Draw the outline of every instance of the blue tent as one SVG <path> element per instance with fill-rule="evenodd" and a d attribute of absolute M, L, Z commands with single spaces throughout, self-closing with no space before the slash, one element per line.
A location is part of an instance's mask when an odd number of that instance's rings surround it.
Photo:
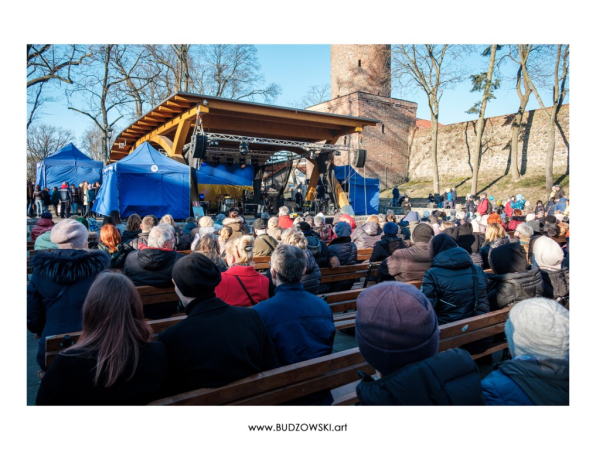
<path fill-rule="evenodd" d="M 378 214 L 380 184 L 378 179 L 369 178 L 365 178 L 360 175 L 350 166 L 338 166 L 334 167 L 335 177 L 340 184 L 347 186 L 349 193 L 349 201 L 356 215 L 363 215 Z"/>
<path fill-rule="evenodd" d="M 151 214 L 159 218 L 169 213 L 176 219 L 182 219 L 188 217 L 190 209 L 190 185 L 189 166 L 179 163 L 160 153 L 148 143 L 144 142 L 135 151 L 119 161 L 107 166 L 103 172 L 103 181 L 92 210 L 107 216 L 111 210 L 118 210 L 123 218 L 133 213 L 143 216 Z"/>
<path fill-rule="evenodd" d="M 101 180 L 103 163 L 92 159 L 85 155 L 71 143 L 36 164 L 36 184 L 39 184 L 42 188 L 60 186 L 64 181 L 77 186 L 84 181 L 94 183 Z"/>

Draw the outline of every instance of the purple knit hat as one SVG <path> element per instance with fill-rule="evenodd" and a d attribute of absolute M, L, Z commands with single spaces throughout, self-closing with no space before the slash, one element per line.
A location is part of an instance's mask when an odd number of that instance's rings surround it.
<path fill-rule="evenodd" d="M 383 375 L 388 375 L 407 365 L 430 357 L 438 352 L 439 340 L 438 320 L 433 308 L 426 296 L 412 285 L 399 282 L 384 282 L 366 289 L 358 296 L 355 322 L 357 342 L 364 359 Z"/>

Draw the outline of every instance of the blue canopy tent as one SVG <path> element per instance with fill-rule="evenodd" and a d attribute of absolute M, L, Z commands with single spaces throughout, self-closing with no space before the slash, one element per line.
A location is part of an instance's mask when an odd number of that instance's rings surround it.
<path fill-rule="evenodd" d="M 78 149 L 71 143 L 36 164 L 36 184 L 39 184 L 42 188 L 47 187 L 51 188 L 55 186 L 59 187 L 64 181 L 77 186 L 85 181 L 90 183 L 94 183 L 101 180 L 103 163 L 89 158 Z"/>
<path fill-rule="evenodd" d="M 350 166 L 338 166 L 334 167 L 335 176 L 338 182 L 343 186 L 345 186 L 344 191 L 349 192 L 349 201 L 356 215 L 363 215 L 378 214 L 380 184 L 378 179 L 369 178 L 365 178 L 360 175 Z"/>
<path fill-rule="evenodd" d="M 103 172 L 103 181 L 92 210 L 107 216 L 111 210 L 119 210 L 121 217 L 129 217 L 133 212 L 143 216 L 151 214 L 159 218 L 169 213 L 176 219 L 182 219 L 188 217 L 190 209 L 190 167 L 177 162 L 163 155 L 153 148 L 149 143 L 145 142 L 138 147 L 135 151 L 122 159 L 106 167 Z"/>

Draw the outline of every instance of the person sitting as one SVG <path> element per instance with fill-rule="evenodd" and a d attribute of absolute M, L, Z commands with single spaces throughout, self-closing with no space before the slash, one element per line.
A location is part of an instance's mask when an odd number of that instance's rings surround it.
<path fill-rule="evenodd" d="M 43 233 L 37 238 L 34 244 L 34 250 L 48 250 L 58 248 L 56 244 L 51 241 L 51 230 Z M 51 215 L 48 211 L 47 213 Z"/>
<path fill-rule="evenodd" d="M 98 249 L 107 253 L 110 257 L 110 268 L 115 269 L 122 268 L 129 253 L 135 250 L 130 245 L 121 243 L 120 234 L 114 225 L 107 224 L 102 227 L 100 233 L 100 242 L 98 245 Z"/>
<path fill-rule="evenodd" d="M 507 231 L 515 231 L 518 225 L 525 222 L 525 216 L 522 216 L 522 213 L 520 209 L 516 208 L 514 211 L 510 221 L 507 226 Z"/>
<path fill-rule="evenodd" d="M 351 232 L 353 232 L 356 228 L 356 223 L 355 218 L 348 214 L 342 214 L 340 218 L 339 217 L 339 222 L 345 222 L 349 224 L 351 228 Z"/>
<path fill-rule="evenodd" d="M 223 226 L 227 226 L 232 229 L 232 233 L 231 237 L 232 239 L 241 237 L 246 234 L 247 234 L 247 230 L 244 226 L 244 220 L 239 216 L 238 211 L 233 209 L 230 212 L 228 217 L 222 221 Z"/>
<path fill-rule="evenodd" d="M 213 225 L 217 233 L 223 226 L 223 219 L 224 221 L 226 217 L 224 214 L 220 213 L 221 214 L 217 214 L 215 218 L 216 219 Z"/>
<path fill-rule="evenodd" d="M 278 241 L 272 237 L 267 234 L 267 228 L 266 224 L 264 220 L 258 217 L 253 223 L 253 227 L 255 235 L 255 243 L 253 251 L 253 256 L 270 256 L 278 245 Z"/>
<path fill-rule="evenodd" d="M 31 240 L 35 243 L 36 239 L 42 234 L 49 231 L 53 228 L 55 224 L 52 219 L 52 214 L 48 212 L 43 212 L 41 216 L 36 225 L 32 228 L 31 233 Z"/>
<path fill-rule="evenodd" d="M 275 239 L 279 242 L 281 240 L 281 236 L 282 230 L 279 225 L 279 219 L 276 217 L 272 217 L 268 219 L 267 226 L 267 234 Z"/>
<path fill-rule="evenodd" d="M 144 319 L 141 299 L 132 282 L 120 272 L 107 271 L 98 275 L 89 289 L 82 308 L 82 331 L 77 343 L 58 355 L 42 379 L 37 396 L 36 405 L 143 405 L 163 397 L 168 373 L 168 359 L 165 344 L 151 341 L 153 331 Z"/>
<path fill-rule="evenodd" d="M 543 294 L 546 297 L 555 299 L 569 295 L 569 268 L 562 266 L 565 255 L 559 244 L 547 236 L 542 236 L 533 241 L 531 256 L 531 266 L 539 268 L 542 278 L 544 287 Z"/>
<path fill-rule="evenodd" d="M 512 242 L 518 242 L 523 248 L 525 252 L 528 266 L 532 265 L 531 264 L 530 259 L 531 253 L 532 239 L 534 235 L 534 231 L 532 227 L 526 223 L 520 223 L 516 228 L 513 238 Z"/>
<path fill-rule="evenodd" d="M 484 236 L 478 232 L 474 233 L 472 224 L 467 222 L 457 227 L 458 231 L 457 242 L 460 247 L 466 250 L 471 257 L 475 265 L 482 266 L 482 257 L 479 253 L 480 248 L 484 245 Z"/>
<path fill-rule="evenodd" d="M 199 243 L 200 239 L 204 236 L 208 234 L 212 234 L 216 233 L 213 220 L 208 216 L 202 216 L 199 220 L 199 226 L 191 231 L 190 236 L 192 240 L 190 247 L 191 251 L 195 251 Z"/>
<path fill-rule="evenodd" d="M 135 250 L 139 250 L 139 245 L 147 245 L 147 240 L 151 229 L 155 226 L 156 222 L 155 218 L 151 215 L 146 215 L 143 219 L 140 226 L 141 227 L 141 231 L 137 237 L 129 241 L 129 245 L 135 249 Z"/>
<path fill-rule="evenodd" d="M 190 236 L 191 231 L 198 227 L 197 226 L 197 225 L 194 217 L 187 217 L 185 226 L 182 230 L 182 232 Z"/>
<path fill-rule="evenodd" d="M 306 247 L 314 258 L 314 260 L 319 267 L 327 267 L 329 258 L 327 245 L 321 241 L 319 235 L 314 232 L 309 224 L 305 221 L 300 223 L 297 231 L 301 231 L 306 239 L 307 244 Z M 311 263 L 307 263 L 308 266 Z M 307 269 L 308 272 L 311 269 Z"/>
<path fill-rule="evenodd" d="M 131 252 L 127 257 L 124 266 L 124 274 L 129 277 L 136 286 L 150 286 L 162 288 L 172 286 L 172 269 L 177 260 L 181 259 L 185 255 L 174 251 L 175 237 L 173 228 L 165 222 L 152 228 L 148 236 L 147 245 L 136 251 Z M 159 319 L 169 317 L 177 311 L 178 302 L 169 302 L 144 306 L 144 316 L 149 319 Z"/>
<path fill-rule="evenodd" d="M 512 307 L 505 325 L 505 333 L 511 354 L 513 358 L 498 364 L 497 369 L 484 378 L 482 385 L 483 396 L 487 405 L 569 405 L 569 311 L 553 300 L 539 297 L 525 300 Z"/>
<path fill-rule="evenodd" d="M 289 213 L 289 209 L 287 206 L 283 206 L 279 208 L 278 218 L 278 222 L 279 226 L 283 231 L 283 229 L 292 228 L 293 226 L 293 220 L 289 217 L 290 211 Z"/>
<path fill-rule="evenodd" d="M 482 269 L 490 269 L 488 257 L 491 250 L 501 245 L 507 244 L 511 242 L 509 236 L 502 225 L 495 223 L 487 225 L 483 245 L 478 251 L 482 259 Z"/>
<path fill-rule="evenodd" d="M 400 230 L 399 226 L 395 223 L 391 222 L 387 222 L 383 228 L 383 234 L 380 240 L 374 244 L 373 251 L 369 261 L 374 262 L 382 261 L 389 257 L 397 250 L 406 248 L 404 240 L 397 236 Z"/>
<path fill-rule="evenodd" d="M 274 345 L 266 327 L 258 313 L 251 308 L 240 308 L 229 305 L 216 296 L 215 289 L 222 281 L 221 274 L 215 264 L 205 256 L 199 253 L 193 253 L 177 261 L 173 270 L 172 276 L 176 292 L 185 310 L 187 317 L 177 324 L 167 329 L 158 335 L 158 339 L 165 344 L 168 354 L 169 366 L 168 393 L 172 395 L 196 389 L 220 387 L 245 377 L 279 367 Z M 239 240 L 253 239 L 247 236 Z"/>
<path fill-rule="evenodd" d="M 426 297 L 412 285 L 396 282 L 385 282 L 366 289 L 357 297 L 358 309 L 355 321 L 357 343 L 362 356 L 377 372 L 377 380 L 366 374 L 356 388 L 357 395 L 361 405 L 483 405 L 480 377 L 475 363 L 468 352 L 459 348 L 439 352 L 439 324 L 432 306 Z"/>
<path fill-rule="evenodd" d="M 126 231 L 126 225 L 122 223 L 120 216 L 120 212 L 117 210 L 114 210 L 110 211 L 109 216 L 113 219 L 114 223 L 113 224 L 118 230 L 121 235 Z"/>
<path fill-rule="evenodd" d="M 181 251 L 190 249 L 191 242 L 189 236 L 182 232 L 182 230 L 176 223 L 174 219 L 170 214 L 165 214 L 161 219 L 159 223 L 164 225 L 164 223 L 169 225 L 173 228 L 175 237 L 175 243 L 174 250 Z"/>
<path fill-rule="evenodd" d="M 349 223 L 340 220 L 335 227 L 335 235 L 337 236 L 328 246 L 329 261 L 328 266 L 333 269 L 347 265 L 353 265 L 357 264 L 357 248 L 351 240 L 351 229 Z M 352 279 L 339 281 L 320 286 L 320 292 L 337 292 L 351 289 L 356 280 Z"/>
<path fill-rule="evenodd" d="M 230 305 L 235 306 L 252 306 L 263 300 L 269 299 L 269 280 L 263 275 L 258 273 L 254 267 L 253 256 L 254 238 L 250 236 L 243 236 L 240 238 L 235 238 L 230 240 L 227 245 L 226 252 L 226 261 L 229 267 L 227 271 L 221 274 L 222 281 L 215 289 L 216 296 Z"/>
<path fill-rule="evenodd" d="M 518 242 L 505 244 L 492 249 L 489 254 L 489 265 L 493 273 L 489 275 L 489 289 L 488 296 L 491 312 L 508 306 L 520 301 L 543 294 L 543 281 L 538 268 L 528 269 L 526 252 Z"/>
<path fill-rule="evenodd" d="M 232 228 L 228 226 L 224 226 L 220 231 L 218 241 L 219 246 L 220 250 L 220 256 L 225 260 L 226 249 L 227 245 L 231 239 L 233 232 Z"/>
<path fill-rule="evenodd" d="M 420 223 L 412 230 L 411 237 L 412 246 L 405 248 L 396 250 L 387 258 L 382 262 L 378 269 L 380 281 L 387 280 L 392 280 L 405 282 L 422 280 L 425 272 L 431 268 L 432 259 L 429 255 L 428 244 L 434 234 L 430 225 L 426 223 Z"/>
<path fill-rule="evenodd" d="M 226 263 L 220 255 L 219 241 L 217 235 L 210 233 L 202 237 L 199 242 L 194 252 L 202 254 L 212 261 L 218 268 L 222 273 L 226 271 L 228 267 Z"/>
<path fill-rule="evenodd" d="M 126 224 L 125 230 L 121 234 L 122 238 L 122 242 L 128 244 L 132 240 L 138 237 L 142 230 L 141 225 L 142 221 L 140 216 L 136 213 L 132 213 L 128 218 Z"/>
<path fill-rule="evenodd" d="M 364 249 L 373 248 L 376 243 L 381 240 L 383 232 L 378 223 L 378 216 L 374 215 L 371 215 L 365 224 L 354 229 L 351 236 L 352 242 L 356 245 L 357 249 Z"/>
<path fill-rule="evenodd" d="M 454 239 L 442 233 L 433 237 L 429 243 L 429 255 L 432 259 L 431 267 L 424 275 L 421 291 L 429 300 L 437 314 L 438 320 L 440 325 L 471 317 L 477 315 L 489 312 L 489 306 L 487 296 L 487 281 L 486 276 L 482 269 L 473 263 L 471 257 L 464 249 L 459 247 Z"/>
<path fill-rule="evenodd" d="M 332 225 L 325 223 L 325 218 L 318 215 L 314 216 L 314 227 L 312 228 L 313 232 L 317 234 L 322 242 L 326 244 L 330 242 L 333 238 L 334 232 L 333 234 L 333 229 Z"/>
<path fill-rule="evenodd" d="M 403 201 L 401 205 L 404 215 L 410 212 L 412 208 L 412 205 L 408 196 L 404 196 Z"/>
<path fill-rule="evenodd" d="M 46 370 L 45 361 L 45 337 L 49 336 L 80 331 L 82 326 L 81 313 L 85 297 L 96 276 L 101 272 L 109 268 L 111 258 L 104 252 L 87 250 L 88 231 L 82 224 L 72 219 L 64 219 L 55 225 L 49 233 L 52 242 L 57 245 L 57 251 L 36 253 L 31 259 L 30 264 L 32 272 L 27 288 L 27 329 L 33 333 L 40 335 L 37 357 L 37 361 L 42 370 Z"/>
<path fill-rule="evenodd" d="M 420 215 L 414 211 L 409 211 L 406 215 L 399 223 L 400 228 L 400 232 L 402 239 L 407 240 L 411 240 L 411 231 L 420 221 Z M 387 222 L 397 222 L 395 215 L 392 215 L 391 221 L 388 213 Z"/>
<path fill-rule="evenodd" d="M 314 295 L 318 294 L 322 275 L 319 266 L 316 262 L 315 257 L 309 249 L 309 243 L 304 234 L 300 231 L 292 229 L 288 229 L 283 231 L 281 242 L 282 244 L 291 245 L 297 247 L 303 251 L 305 258 L 305 271 L 300 281 L 306 291 Z M 269 293 L 271 297 L 274 294 L 275 288 L 270 271 L 265 274 L 271 281 L 269 287 Z"/>
<path fill-rule="evenodd" d="M 284 366 L 331 354 L 333 347 L 335 328 L 330 307 L 324 300 L 308 292 L 302 282 L 307 266 L 307 252 L 296 246 L 281 243 L 271 255 L 271 275 L 275 288 L 275 294 L 267 300 L 254 306 L 253 310 L 260 314 L 274 343 L 276 352 L 280 365 Z M 329 391 L 325 390 L 301 398 L 291 404 L 331 404 L 333 399 Z M 292 230 L 285 230 L 282 239 L 290 233 L 303 234 Z"/>

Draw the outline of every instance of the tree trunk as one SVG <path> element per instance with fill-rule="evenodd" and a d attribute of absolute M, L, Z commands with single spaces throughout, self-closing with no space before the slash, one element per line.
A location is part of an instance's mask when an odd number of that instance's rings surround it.
<path fill-rule="evenodd" d="M 518 112 L 515 116 L 512 126 L 511 141 L 510 168 L 512 179 L 512 181 L 516 182 L 520 180 L 520 173 L 518 165 L 518 143 L 520 127 L 521 127 L 522 115 Z"/>
<path fill-rule="evenodd" d="M 477 192 L 478 179 L 481 147 L 481 142 L 485 121 L 484 117 L 480 117 L 477 121 L 475 126 L 476 138 L 471 154 L 472 170 L 471 194 L 475 196 Z"/>
<path fill-rule="evenodd" d="M 438 138 L 438 116 L 434 114 L 431 114 L 431 161 L 433 172 L 433 183 L 434 193 L 440 193 L 439 188 L 438 158 L 437 156 Z"/>
<path fill-rule="evenodd" d="M 552 190 L 553 182 L 553 166 L 555 146 L 555 127 L 556 113 L 553 106 L 553 111 L 551 112 L 548 131 L 548 143 L 546 159 L 546 190 L 548 196 Z"/>

